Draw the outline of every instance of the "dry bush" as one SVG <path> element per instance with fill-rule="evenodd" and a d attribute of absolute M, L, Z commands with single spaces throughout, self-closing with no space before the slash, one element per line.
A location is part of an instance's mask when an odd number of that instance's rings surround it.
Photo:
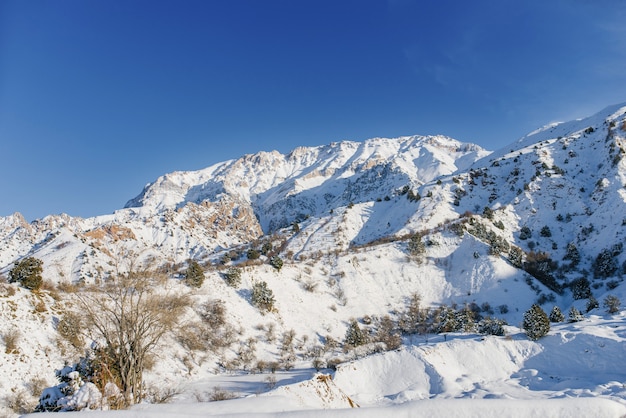
<path fill-rule="evenodd" d="M 266 362 L 263 360 L 258 360 L 252 370 L 254 372 L 259 373 L 263 373 L 263 372 L 267 367 L 267 362 Z"/>
<path fill-rule="evenodd" d="M 221 389 L 219 386 L 215 386 L 212 391 L 209 397 L 209 399 L 211 402 L 227 400 L 233 399 L 237 397 L 235 393 L 234 392 Z"/>
<path fill-rule="evenodd" d="M 18 344 L 21 337 L 20 331 L 16 328 L 12 328 L 4 333 L 2 336 L 5 347 L 5 354 L 18 353 Z"/>
<path fill-rule="evenodd" d="M 15 413 L 18 414 L 25 414 L 33 412 L 35 407 L 36 407 L 36 403 L 32 397 L 23 389 L 15 387 L 11 389 L 11 393 L 5 397 L 5 406 Z"/>
<path fill-rule="evenodd" d="M 153 387 L 147 389 L 147 393 L 146 397 L 149 402 L 153 404 L 164 404 L 168 403 L 176 396 L 182 393 L 182 391 L 180 388 L 170 387 Z"/>
<path fill-rule="evenodd" d="M 84 344 L 82 337 L 82 321 L 81 316 L 73 312 L 66 312 L 58 323 L 57 326 L 57 331 L 61 337 L 62 337 L 74 347 L 77 348 L 82 348 Z"/>
<path fill-rule="evenodd" d="M 49 386 L 47 382 L 44 378 L 40 377 L 35 377 L 30 380 L 27 385 L 30 390 L 31 395 L 34 397 L 39 398 L 45 388 L 49 387 Z"/>
<path fill-rule="evenodd" d="M 79 290 L 79 286 L 76 284 L 74 284 L 69 281 L 62 281 L 57 284 L 57 290 L 61 292 L 68 293 L 75 293 Z"/>
<path fill-rule="evenodd" d="M 9 285 L 7 289 L 7 296 L 12 296 L 16 294 L 16 288 L 13 286 Z"/>
<path fill-rule="evenodd" d="M 179 329 L 176 337 L 183 347 L 190 351 L 203 351 L 207 349 L 208 332 L 210 332 L 205 325 L 196 321 L 195 323 L 189 323 Z"/>
<path fill-rule="evenodd" d="M 313 280 L 309 280 L 303 283 L 302 282 L 302 287 L 305 291 L 310 292 L 314 292 L 316 289 L 318 284 L 317 283 L 312 281 Z"/>
<path fill-rule="evenodd" d="M 277 384 L 277 380 L 275 375 L 270 375 L 266 377 L 265 380 L 268 390 L 272 390 L 276 385 Z"/>
<path fill-rule="evenodd" d="M 47 311 L 47 307 L 44 301 L 43 300 L 39 300 L 35 305 L 34 310 L 35 313 L 42 313 Z"/>
<path fill-rule="evenodd" d="M 212 328 L 215 328 L 226 325 L 225 313 L 226 315 L 226 310 L 224 301 L 215 299 L 208 301 L 201 305 L 197 312 L 204 322 Z"/>

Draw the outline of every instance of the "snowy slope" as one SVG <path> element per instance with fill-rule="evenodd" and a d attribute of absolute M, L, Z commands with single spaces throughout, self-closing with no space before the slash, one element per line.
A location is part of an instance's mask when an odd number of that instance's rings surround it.
<path fill-rule="evenodd" d="M 55 384 L 54 369 L 77 360 L 81 353 L 60 339 L 56 327 L 62 315 L 76 306 L 73 294 L 83 284 L 106 279 L 132 259 L 168 273 L 172 287 L 190 294 L 197 306 L 211 299 L 222 300 L 236 337 L 231 345 L 213 353 L 183 346 L 177 333 L 167 336 L 156 355 L 157 365 L 145 376 L 148 386 L 180 389 L 175 401 L 186 405 L 188 415 L 257 412 L 271 415 L 287 409 L 295 416 L 358 404 L 364 416 L 380 414 L 380 408 L 409 416 L 416 408 L 440 416 L 489 416 L 487 411 L 504 408 L 504 416 L 530 416 L 528 400 L 540 416 L 626 416 L 625 372 L 614 365 L 626 364 L 626 324 L 624 312 L 607 315 L 600 302 L 610 294 L 626 301 L 624 240 L 626 231 L 626 106 L 619 104 L 586 119 L 544 127 L 493 153 L 443 136 L 419 136 L 338 143 L 312 148 L 298 147 L 285 156 L 277 152 L 249 155 L 197 171 L 166 174 L 144 188 L 141 194 L 113 214 L 86 219 L 52 215 L 29 224 L 18 214 L 0 219 L 0 273 L 7 275 L 14 262 L 28 255 L 43 259 L 46 290 L 36 294 L 9 283 L 0 284 L 0 327 L 3 343 L 17 329 L 19 350 L 0 350 L 0 395 L 12 400 L 21 393 L 27 401 L 34 386 Z M 376 321 L 387 314 L 397 322 L 413 294 L 420 294 L 423 307 L 471 306 L 508 321 L 506 338 L 459 333 L 405 336 L 401 349 L 372 355 L 381 348 L 374 344 L 351 351 L 340 346 L 352 318 L 374 334 Z M 539 342 L 530 342 L 519 328 L 525 311 L 536 301 L 547 311 L 557 304 L 565 314 L 572 305 L 585 313 L 588 300 L 575 298 L 569 284 L 582 277 L 588 279 L 590 292 L 600 303 L 582 322 L 558 324 Z M 516 266 L 509 250 L 515 247 L 549 257 L 549 279 Z M 282 361 L 281 340 L 293 329 L 294 371 L 249 373 L 259 362 Z M 274 312 L 262 313 L 250 303 L 251 288 L 264 280 L 276 299 Z M 200 289 L 190 289 L 179 280 L 189 258 L 202 262 L 207 280 Z M 259 249 L 268 242 L 285 263 L 280 272 L 269 265 L 265 254 L 255 261 L 247 258 L 248 249 Z M 249 399 L 198 405 L 217 384 Z M 316 357 L 326 363 L 341 363 L 330 380 L 319 379 L 311 365 Z M 128 415 L 139 416 L 181 412 L 178 406 L 143 406 Z M 426 247 L 420 261 L 409 255 L 408 239 L 419 232 Z M 240 268 L 242 281 L 237 289 L 227 285 L 222 274 L 230 267 Z M 243 366 L 240 359 L 244 350 L 254 352 L 253 360 Z M 574 265 L 567 246 L 577 248 L 580 260 Z M 579 397 L 595 398 L 594 402 L 568 402 Z M 471 405 L 461 400 L 483 399 Z M 610 255 L 598 263 L 602 251 Z"/>

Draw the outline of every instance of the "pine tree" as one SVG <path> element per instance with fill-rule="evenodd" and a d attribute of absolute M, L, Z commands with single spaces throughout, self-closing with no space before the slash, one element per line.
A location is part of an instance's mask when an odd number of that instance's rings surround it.
<path fill-rule="evenodd" d="M 423 256 L 426 251 L 425 244 L 423 243 L 421 234 L 416 233 L 409 239 L 408 246 L 408 251 L 411 257 L 415 258 L 416 261 L 420 262 L 423 260 Z"/>
<path fill-rule="evenodd" d="M 544 336 L 550 331 L 550 322 L 547 315 L 539 305 L 533 304 L 531 308 L 524 313 L 523 322 L 523 328 L 526 332 L 528 337 L 532 340 L 535 341 Z"/>
<path fill-rule="evenodd" d="M 271 266 L 280 271 L 283 266 L 283 260 L 278 256 L 275 256 L 271 257 L 269 262 Z"/>
<path fill-rule="evenodd" d="M 524 254 L 522 249 L 516 246 L 511 246 L 509 252 L 509 260 L 514 267 L 521 268 L 523 265 L 523 256 Z"/>
<path fill-rule="evenodd" d="M 488 335 L 505 336 L 505 331 L 504 326 L 508 324 L 505 320 L 494 318 L 488 316 L 480 321 L 478 325 L 478 329 L 479 333 Z"/>
<path fill-rule="evenodd" d="M 569 311 L 568 316 L 568 322 L 578 322 L 583 320 L 583 316 L 581 312 L 576 308 L 572 306 Z"/>
<path fill-rule="evenodd" d="M 599 303 L 596 298 L 592 295 L 590 295 L 586 305 L 586 311 L 587 313 L 596 308 L 599 308 Z"/>
<path fill-rule="evenodd" d="M 194 260 L 190 260 L 188 267 L 185 273 L 184 279 L 187 285 L 198 288 L 201 287 L 205 279 L 204 273 L 201 267 L 198 262 Z"/>
<path fill-rule="evenodd" d="M 241 271 L 239 268 L 235 267 L 230 267 L 223 275 L 228 285 L 234 288 L 238 288 L 241 282 Z"/>
<path fill-rule="evenodd" d="M 351 319 L 347 329 L 346 334 L 344 341 L 345 344 L 354 347 L 362 345 L 367 342 L 367 337 L 363 330 L 362 331 L 355 319 Z"/>
<path fill-rule="evenodd" d="M 549 316 L 549 320 L 554 323 L 563 322 L 565 318 L 564 315 L 559 307 L 555 305 L 552 309 Z"/>
<path fill-rule="evenodd" d="M 252 290 L 252 295 L 251 300 L 253 305 L 263 311 L 272 311 L 274 306 L 275 299 L 272 290 L 268 288 L 266 281 L 262 281 L 254 284 Z"/>
<path fill-rule="evenodd" d="M 15 262 L 14 267 L 9 273 L 9 283 L 18 282 L 25 288 L 31 290 L 38 290 L 43 283 L 42 275 L 43 269 L 43 261 L 34 257 L 28 257 L 18 262 Z"/>

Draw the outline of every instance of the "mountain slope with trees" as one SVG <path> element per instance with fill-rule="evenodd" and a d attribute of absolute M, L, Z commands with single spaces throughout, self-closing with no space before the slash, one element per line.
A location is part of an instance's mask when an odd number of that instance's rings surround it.
<path fill-rule="evenodd" d="M 341 383 L 341 364 L 375 361 L 370 354 L 399 349 L 421 359 L 415 365 L 426 380 L 411 380 L 394 395 L 398 402 L 433 397 L 488 397 L 490 392 L 541 399 L 540 390 L 557 392 L 559 387 L 542 383 L 544 367 L 569 380 L 568 393 L 578 396 L 585 390 L 622 402 L 626 397 L 612 382 L 626 380 L 610 363 L 624 362 L 623 277 L 626 272 L 626 106 L 618 104 L 586 119 L 544 127 L 493 153 L 443 136 L 419 136 L 338 143 L 312 148 L 298 148 L 288 154 L 261 152 L 192 172 L 164 174 L 116 213 L 87 219 L 55 214 L 28 224 L 19 214 L 0 218 L 0 272 L 7 280 L 0 284 L 2 339 L 0 392 L 26 412 L 43 387 L 49 387 L 43 409 L 75 407 L 81 386 L 86 400 L 98 393 L 110 406 L 165 398 L 164 390 L 188 382 L 214 381 L 219 375 L 265 373 L 269 381 L 277 370 L 288 374 L 294 369 L 336 369 L 337 383 L 350 399 L 372 406 L 386 402 Z M 471 377 L 457 387 L 447 368 L 420 352 L 440 351 L 449 364 L 459 361 L 459 348 L 467 338 L 478 338 L 467 349 L 480 351 L 480 341 L 488 341 L 486 356 L 501 359 L 484 392 L 477 389 L 484 373 L 463 363 L 456 370 Z M 610 361 L 595 356 L 588 373 L 599 373 L 593 387 L 576 383 L 583 375 L 552 359 L 559 340 L 574 352 L 590 342 L 603 349 Z M 147 346 L 111 338 L 115 323 L 103 313 L 135 312 L 149 293 L 154 316 L 128 315 L 128 330 L 147 331 Z M 35 282 L 23 278 L 27 266 L 35 266 Z M 143 320 L 158 322 L 162 327 L 141 328 Z M 393 351 L 381 355 L 395 365 Z M 107 299 L 113 288 L 124 297 Z M 507 352 L 508 337 L 516 342 Z"/>

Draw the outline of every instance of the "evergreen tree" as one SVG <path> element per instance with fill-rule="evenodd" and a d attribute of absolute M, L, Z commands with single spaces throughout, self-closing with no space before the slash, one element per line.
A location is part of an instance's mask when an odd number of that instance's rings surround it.
<path fill-rule="evenodd" d="M 570 283 L 570 287 L 572 291 L 573 298 L 576 300 L 586 299 L 591 296 L 591 291 L 590 284 L 587 278 L 583 277 L 575 280 Z"/>
<path fill-rule="evenodd" d="M 584 319 L 582 314 L 578 309 L 573 306 L 572 306 L 569 311 L 568 316 L 568 322 L 578 322 L 583 320 Z"/>
<path fill-rule="evenodd" d="M 587 313 L 594 309 L 599 307 L 599 303 L 596 298 L 592 295 L 590 295 L 586 305 L 586 311 Z"/>
<path fill-rule="evenodd" d="M 544 336 L 550 331 L 550 322 L 547 315 L 539 305 L 533 304 L 531 308 L 524 313 L 523 322 L 523 328 L 526 332 L 527 336 L 532 340 L 535 341 Z"/>
<path fill-rule="evenodd" d="M 418 293 L 414 293 L 409 299 L 408 305 L 406 311 L 401 313 L 399 323 L 400 329 L 404 332 L 408 334 L 412 334 L 417 333 L 421 315 L 421 306 L 420 308 L 421 301 L 421 297 Z"/>
<path fill-rule="evenodd" d="M 549 316 L 549 320 L 554 323 L 563 322 L 565 318 L 564 315 L 559 307 L 555 305 L 552 309 Z"/>
<path fill-rule="evenodd" d="M 416 233 L 409 239 L 408 246 L 408 251 L 411 257 L 414 257 L 418 262 L 422 261 L 424 253 L 426 252 L 426 248 L 424 243 L 423 243 L 421 234 Z"/>
<path fill-rule="evenodd" d="M 283 266 L 283 260 L 278 256 L 275 256 L 271 257 L 269 262 L 271 266 L 280 271 Z"/>
<path fill-rule="evenodd" d="M 249 249 L 246 254 L 248 259 L 251 260 L 255 260 L 260 258 L 261 253 L 257 250 L 252 248 L 253 249 Z"/>
<path fill-rule="evenodd" d="M 470 307 L 470 305 L 466 305 L 463 309 L 456 312 L 456 316 L 458 325 L 460 330 L 464 332 L 471 333 L 476 331 L 475 314 Z"/>
<path fill-rule="evenodd" d="M 547 225 L 543 227 L 542 228 L 540 231 L 540 235 L 543 237 L 550 237 L 552 236 L 550 228 Z"/>
<path fill-rule="evenodd" d="M 234 288 L 238 288 L 241 282 L 241 271 L 239 268 L 235 267 L 230 267 L 223 275 L 228 285 Z"/>
<path fill-rule="evenodd" d="M 194 260 L 190 260 L 189 264 L 184 276 L 184 279 L 187 285 L 198 288 L 201 287 L 205 279 L 204 272 L 198 262 Z"/>
<path fill-rule="evenodd" d="M 571 268 L 575 268 L 579 263 L 581 258 L 580 253 L 575 244 L 572 242 L 567 245 L 566 250 L 566 254 L 563 259 L 566 260 L 570 260 L 570 266 Z"/>
<path fill-rule="evenodd" d="M 603 249 L 597 256 L 593 264 L 593 268 L 595 277 L 602 278 L 610 277 L 616 273 L 618 269 L 618 262 L 616 257 L 621 250 L 617 251 L 614 249 Z"/>
<path fill-rule="evenodd" d="M 517 267 L 518 268 L 522 268 L 523 264 L 523 256 L 524 254 L 522 249 L 516 246 L 511 246 L 509 252 L 509 260 L 513 266 Z"/>
<path fill-rule="evenodd" d="M 363 330 L 362 331 L 355 319 L 351 319 L 347 329 L 346 334 L 344 341 L 345 344 L 354 347 L 362 345 L 367 342 L 367 337 Z"/>
<path fill-rule="evenodd" d="M 505 334 L 504 326 L 507 325 L 507 322 L 503 320 L 495 318 L 492 318 L 488 316 L 480 321 L 478 325 L 478 330 L 481 334 L 501 336 L 504 336 Z"/>
<path fill-rule="evenodd" d="M 253 305 L 263 311 L 272 311 L 274 306 L 275 301 L 273 291 L 269 289 L 265 281 L 261 281 L 254 284 L 252 290 L 252 295 L 251 300 Z"/>
<path fill-rule="evenodd" d="M 437 327 L 435 328 L 435 332 L 440 333 L 455 332 L 460 330 L 461 328 L 454 308 L 445 306 L 442 306 L 436 319 Z"/>
<path fill-rule="evenodd" d="M 9 283 L 17 282 L 26 289 L 33 290 L 38 290 L 43 283 L 42 275 L 43 269 L 43 261 L 34 257 L 28 257 L 18 262 L 15 262 L 14 267 L 9 273 Z"/>

